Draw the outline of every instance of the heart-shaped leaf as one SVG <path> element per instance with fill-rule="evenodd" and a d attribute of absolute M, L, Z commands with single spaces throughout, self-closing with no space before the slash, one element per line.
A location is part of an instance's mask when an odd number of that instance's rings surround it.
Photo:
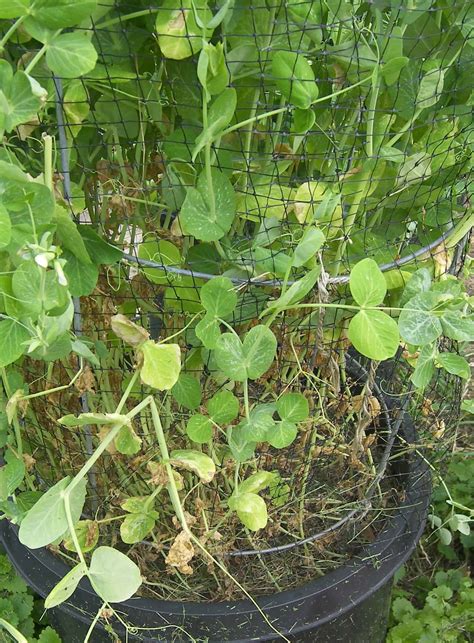
<path fill-rule="evenodd" d="M 228 178 L 216 168 L 212 168 L 211 175 L 212 185 L 210 190 L 207 173 L 204 171 L 199 175 L 196 188 L 189 188 L 179 216 L 180 221 L 184 234 L 192 236 L 203 241 L 216 241 L 224 236 L 229 231 L 234 219 L 236 211 L 236 202 L 234 189 Z"/>
<path fill-rule="evenodd" d="M 272 447 L 280 449 L 288 447 L 296 439 L 297 433 L 297 428 L 295 424 L 287 420 L 282 420 L 275 423 L 275 425 L 267 432 L 266 439 Z"/>
<path fill-rule="evenodd" d="M 239 337 L 231 333 L 225 333 L 221 335 L 216 344 L 215 355 L 218 367 L 231 379 L 242 382 L 246 379 L 257 379 L 267 371 L 273 362 L 276 353 L 277 341 L 272 331 L 263 324 L 252 328 L 246 335 L 243 344 Z"/>
<path fill-rule="evenodd" d="M 89 569 L 89 578 L 94 589 L 97 593 L 104 601 L 113 603 L 127 600 L 135 594 L 142 582 L 140 571 L 137 565 L 124 554 L 114 548 L 103 546 L 98 548 L 93 552 Z"/>

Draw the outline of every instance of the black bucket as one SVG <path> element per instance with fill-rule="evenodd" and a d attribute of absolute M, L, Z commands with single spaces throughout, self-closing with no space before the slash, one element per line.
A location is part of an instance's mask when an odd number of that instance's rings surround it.
<path fill-rule="evenodd" d="M 423 530 L 430 499 L 431 483 L 428 468 L 421 457 L 414 453 L 403 459 L 404 501 L 392 515 L 374 541 L 348 563 L 318 579 L 294 589 L 259 598 L 258 603 L 274 627 L 289 640 L 299 642 L 323 642 L 378 643 L 384 641 L 387 624 L 392 580 L 396 571 L 412 553 Z M 112 626 L 121 641 L 178 642 L 194 641 L 210 643 L 264 641 L 281 641 L 250 601 L 207 603 L 161 601 L 152 599 L 135 598 L 115 606 L 122 619 L 135 629 L 126 638 L 125 627 L 114 620 Z M 29 550 L 18 541 L 17 527 L 0 520 L 0 536 L 7 554 L 20 575 L 36 593 L 45 597 L 68 570 L 68 566 L 46 549 Z M 92 591 L 88 582 L 84 580 L 68 602 L 48 612 L 48 618 L 66 643 L 83 643 L 91 623 L 102 602 Z M 102 619 L 95 627 L 90 640 L 94 643 L 113 640 Z M 411 443 L 416 437 L 410 417 L 406 415 L 399 432 Z"/>

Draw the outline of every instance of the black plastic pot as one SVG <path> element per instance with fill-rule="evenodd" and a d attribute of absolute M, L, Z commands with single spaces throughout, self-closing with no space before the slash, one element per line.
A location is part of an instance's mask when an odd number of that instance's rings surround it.
<path fill-rule="evenodd" d="M 292 641 L 370 643 L 381 643 L 385 637 L 392 579 L 396 571 L 411 554 L 423 530 L 430 497 L 431 485 L 429 473 L 422 459 L 412 454 L 404 463 L 405 499 L 372 544 L 366 547 L 350 562 L 321 578 L 297 588 L 258 599 L 258 603 L 276 629 Z M 126 622 L 138 629 L 126 639 L 124 627 L 114 621 L 113 626 L 122 641 L 196 641 L 210 643 L 264 641 L 282 641 L 268 625 L 250 601 L 210 603 L 183 603 L 137 598 L 118 605 L 117 609 Z M 19 573 L 36 592 L 44 597 L 68 570 L 67 566 L 47 549 L 29 550 L 18 541 L 17 528 L 4 521 L 0 521 L 0 536 L 9 557 Z M 67 643 L 83 643 L 90 624 L 101 604 L 85 579 L 68 603 L 50 611 L 49 619 Z M 95 628 L 90 640 L 94 643 L 112 640 L 102 621 Z M 410 418 L 406 416 L 401 430 L 406 440 L 413 441 L 415 434 Z"/>

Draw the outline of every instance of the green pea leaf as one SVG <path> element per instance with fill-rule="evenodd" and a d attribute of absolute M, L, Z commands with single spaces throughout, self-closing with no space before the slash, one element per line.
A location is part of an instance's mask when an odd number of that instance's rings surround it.
<path fill-rule="evenodd" d="M 294 442 L 297 436 L 297 427 L 294 423 L 285 419 L 275 423 L 275 425 L 267 432 L 266 439 L 272 447 L 279 449 L 285 448 Z"/>
<path fill-rule="evenodd" d="M 239 415 L 239 402 L 232 392 L 227 390 L 222 390 L 214 395 L 207 403 L 207 407 L 209 414 L 214 422 L 219 425 L 225 425 L 233 421 Z"/>
<path fill-rule="evenodd" d="M 141 448 L 142 440 L 136 433 L 132 427 L 128 424 L 124 424 L 120 429 L 114 441 L 117 451 L 122 454 L 127 455 L 133 455 L 139 452 Z"/>
<path fill-rule="evenodd" d="M 96 546 L 99 538 L 99 527 L 97 522 L 93 520 L 80 520 L 75 526 L 75 532 L 82 552 L 86 553 L 93 550 Z M 63 540 L 63 546 L 69 551 L 76 551 L 75 545 L 70 534 Z"/>
<path fill-rule="evenodd" d="M 53 542 L 64 535 L 68 530 L 68 523 L 64 505 L 64 496 L 71 479 L 67 477 L 61 480 L 48 490 L 38 501 L 27 514 L 21 522 L 19 533 L 20 542 L 31 549 L 43 547 Z M 83 478 L 74 488 L 69 496 L 72 519 L 75 524 L 79 521 L 85 501 L 87 481 Z"/>
<path fill-rule="evenodd" d="M 254 493 L 240 493 L 236 496 L 231 496 L 228 502 L 229 508 L 236 512 L 241 522 L 251 531 L 257 531 L 264 528 L 267 524 L 268 518 L 266 503 L 261 497 Z"/>
<path fill-rule="evenodd" d="M 430 343 L 439 337 L 443 333 L 443 328 L 440 320 L 433 311 L 439 303 L 440 299 L 436 294 L 429 292 L 425 292 L 410 299 L 400 314 L 398 323 L 402 339 L 409 343 L 417 346 L 421 346 Z"/>
<path fill-rule="evenodd" d="M 217 342 L 221 334 L 220 326 L 214 315 L 207 313 L 196 326 L 195 332 L 197 336 L 202 342 L 205 347 L 212 350 L 216 348 Z"/>
<path fill-rule="evenodd" d="M 175 344 L 157 344 L 149 339 L 148 341 L 141 345 L 139 350 L 143 358 L 143 364 L 140 373 L 142 382 L 150 386 L 159 390 L 171 390 L 178 380 L 181 369 L 181 353 L 179 345 Z"/>
<path fill-rule="evenodd" d="M 12 131 L 16 126 L 34 119 L 43 104 L 41 96 L 38 96 L 33 89 L 31 80 L 23 71 L 19 71 L 14 74 L 10 64 L 5 60 L 0 60 L 0 100 L 1 112 L 3 116 L 3 123 L 0 123 L 0 134 L 5 130 L 8 132 Z"/>
<path fill-rule="evenodd" d="M 215 356 L 218 367 L 231 379 L 242 382 L 246 379 L 257 379 L 266 372 L 273 362 L 276 353 L 277 341 L 272 331 L 264 325 L 254 326 L 246 335 L 243 344 L 239 337 L 231 333 L 225 333 L 218 339 L 215 351 Z"/>
<path fill-rule="evenodd" d="M 4 501 L 17 490 L 24 478 L 25 474 L 25 467 L 23 459 L 21 459 L 15 456 L 12 451 L 8 451 L 5 457 L 6 463 L 4 466 L 0 467 L 0 501 Z"/>
<path fill-rule="evenodd" d="M 275 428 L 275 422 L 273 418 L 273 412 L 266 410 L 267 405 L 260 405 L 251 410 L 249 418 L 240 422 L 237 428 L 242 438 L 249 442 L 256 443 L 266 441 L 268 434 Z"/>
<path fill-rule="evenodd" d="M 349 283 L 352 296 L 358 305 L 363 306 L 376 306 L 382 303 L 385 297 L 387 290 L 386 282 L 382 272 L 375 261 L 370 258 L 366 258 L 356 264 L 351 270 Z"/>
<path fill-rule="evenodd" d="M 302 300 L 314 287 L 319 277 L 321 270 L 319 266 L 308 272 L 300 279 L 290 286 L 277 300 L 270 302 L 268 308 L 270 309 L 284 309 Z"/>
<path fill-rule="evenodd" d="M 86 575 L 87 569 L 86 565 L 81 562 L 69 571 L 51 591 L 46 598 L 44 604 L 45 609 L 51 609 L 63 603 L 73 594 L 82 578 Z"/>
<path fill-rule="evenodd" d="M 11 238 L 12 227 L 10 217 L 5 207 L 0 203 L 0 250 L 8 246 L 10 242 Z"/>
<path fill-rule="evenodd" d="M 49 42 L 46 53 L 46 61 L 49 68 L 56 74 L 64 78 L 75 78 L 84 75 L 93 70 L 96 64 L 98 54 L 93 45 L 87 37 L 87 31 L 82 32 L 79 31 L 70 33 L 62 33 L 56 36 Z"/>
<path fill-rule="evenodd" d="M 281 419 L 287 420 L 291 422 L 297 422 L 306 420 L 309 415 L 309 406 L 307 398 L 302 393 L 285 393 L 276 401 L 276 408 Z"/>
<path fill-rule="evenodd" d="M 122 541 L 128 544 L 134 544 L 141 541 L 154 529 L 158 516 L 158 512 L 151 510 L 147 512 L 135 512 L 125 517 L 120 527 L 120 533 Z"/>
<path fill-rule="evenodd" d="M 438 102 L 442 95 L 444 83 L 445 70 L 440 67 L 436 67 L 431 70 L 426 72 L 422 78 L 420 83 L 416 100 L 417 107 L 422 108 L 427 108 L 433 106 Z"/>
<path fill-rule="evenodd" d="M 245 493 L 258 493 L 264 489 L 274 484 L 279 478 L 279 474 L 275 472 L 265 471 L 257 471 L 239 484 L 239 495 Z"/>
<path fill-rule="evenodd" d="M 474 316 L 468 316 L 459 311 L 454 312 L 446 311 L 441 318 L 441 323 L 444 334 L 451 339 L 462 342 L 469 342 L 474 341 Z"/>
<path fill-rule="evenodd" d="M 192 236 L 203 241 L 216 241 L 224 236 L 229 230 L 233 222 L 236 211 L 236 202 L 234 188 L 225 174 L 213 167 L 211 172 L 212 184 L 212 192 L 209 188 L 207 176 L 205 170 L 199 175 L 196 188 L 189 188 L 179 216 L 180 223 L 184 234 Z"/>
<path fill-rule="evenodd" d="M 397 82 L 400 76 L 400 74 L 403 68 L 406 67 L 409 62 L 409 58 L 405 56 L 398 56 L 391 59 L 384 63 L 381 69 L 381 74 L 385 81 L 388 86 L 390 86 Z"/>
<path fill-rule="evenodd" d="M 196 409 L 201 403 L 201 388 L 199 380 L 195 377 L 187 373 L 181 373 L 176 383 L 171 390 L 173 396 L 180 405 L 190 410 Z"/>
<path fill-rule="evenodd" d="M 348 332 L 348 336 L 354 347 L 358 352 L 365 356 L 375 360 L 383 360 L 392 358 L 396 354 L 399 344 L 399 333 L 397 323 L 390 316 L 383 312 L 378 310 L 360 310 L 352 319 L 349 325 Z"/>
<path fill-rule="evenodd" d="M 58 30 L 73 26 L 90 17 L 97 7 L 97 0 L 82 0 L 79 3 L 74 0 L 39 0 L 30 4 L 29 10 L 26 12 L 33 17 L 34 21 L 52 30 Z M 19 4 L 19 0 L 14 0 L 16 4 Z"/>
<path fill-rule="evenodd" d="M 98 264 L 110 265 L 116 263 L 121 260 L 123 254 L 121 250 L 105 241 L 90 225 L 79 225 L 78 229 L 84 241 L 87 251 L 94 263 Z"/>
<path fill-rule="evenodd" d="M 216 471 L 214 462 L 210 457 L 201 452 L 192 450 L 176 450 L 171 452 L 170 457 L 170 462 L 175 466 L 189 470 L 197 474 L 203 483 L 209 483 L 213 478 Z"/>
<path fill-rule="evenodd" d="M 0 0 L 0 19 L 12 19 L 27 15 L 30 8 L 30 0 Z"/>
<path fill-rule="evenodd" d="M 302 109 L 308 109 L 311 105 L 318 97 L 319 93 L 313 70 L 304 56 L 290 51 L 278 51 L 273 55 L 272 64 L 272 75 L 278 88 L 289 102 Z"/>
<path fill-rule="evenodd" d="M 200 81 L 204 89 L 211 95 L 219 94 L 224 91 L 228 84 L 230 79 L 224 54 L 223 43 L 218 43 L 214 45 L 210 43 L 206 43 L 200 54 L 197 69 L 197 73 Z"/>
<path fill-rule="evenodd" d="M 73 254 L 66 250 L 63 255 L 67 262 L 64 268 L 64 272 L 68 281 L 69 291 L 73 297 L 80 297 L 90 295 L 93 291 L 97 283 L 99 272 L 97 266 L 93 264 L 84 264 Z"/>
<path fill-rule="evenodd" d="M 422 389 L 426 388 L 430 383 L 435 371 L 435 359 L 439 353 L 435 342 L 424 346 L 421 351 L 417 359 L 415 369 L 411 376 L 411 380 L 417 388 Z"/>
<path fill-rule="evenodd" d="M 436 362 L 450 374 L 456 375 L 464 379 L 470 379 L 471 375 L 471 371 L 470 366 L 466 359 L 462 356 L 454 353 L 443 352 L 445 353 L 439 353 Z"/>
<path fill-rule="evenodd" d="M 129 599 L 136 593 L 142 582 L 140 571 L 137 565 L 124 554 L 117 550 L 106 546 L 101 546 L 94 551 L 92 555 L 89 570 L 89 577 L 92 585 L 97 594 L 105 601 L 113 603 L 122 602 Z"/>
<path fill-rule="evenodd" d="M 75 224 L 66 210 L 60 206 L 56 206 L 54 214 L 54 220 L 56 224 L 56 234 L 62 246 L 70 251 L 81 262 L 85 264 L 91 264 L 91 259 L 85 245 L 84 241 Z"/>
<path fill-rule="evenodd" d="M 325 235 L 319 228 L 308 228 L 304 233 L 302 238 L 295 249 L 292 261 L 293 266 L 297 267 L 301 267 L 319 251 L 325 240 Z"/>
<path fill-rule="evenodd" d="M 206 26 L 212 18 L 212 12 L 208 9 L 206 0 L 194 0 L 195 13 L 193 9 L 193 0 L 181 0 L 178 6 L 175 0 L 164 0 L 157 13 L 156 30 L 159 46 L 164 57 L 176 60 L 181 60 L 189 57 L 199 52 L 204 44 L 203 31 L 196 22 L 196 14 Z M 204 38 L 212 37 L 212 30 L 206 29 Z"/>
<path fill-rule="evenodd" d="M 400 303 L 402 307 L 413 297 L 429 290 L 431 286 L 431 276 L 429 270 L 425 268 L 421 268 L 415 272 L 409 280 L 404 289 Z"/>
<path fill-rule="evenodd" d="M 182 260 L 179 248 L 169 241 L 165 240 L 154 241 L 154 240 L 145 239 L 140 245 L 138 249 L 138 258 L 153 261 L 164 266 L 175 267 L 180 267 Z M 154 268 L 143 266 L 142 270 L 147 278 L 153 283 L 160 285 L 168 285 L 178 276 L 164 269 Z"/>
<path fill-rule="evenodd" d="M 209 418 L 201 414 L 194 414 L 189 420 L 186 427 L 186 432 L 189 438 L 196 443 L 203 444 L 209 442 L 212 438 L 212 424 Z"/>
<path fill-rule="evenodd" d="M 30 336 L 29 331 L 20 323 L 13 319 L 5 319 L 0 321 L 0 367 L 6 366 L 14 362 L 19 359 L 26 349 L 26 343 Z"/>
<path fill-rule="evenodd" d="M 230 279 L 226 277 L 215 277 L 202 286 L 200 294 L 202 305 L 208 312 L 216 317 L 224 318 L 228 316 L 234 311 L 237 304 L 237 294 Z"/>
<path fill-rule="evenodd" d="M 227 430 L 227 441 L 233 457 L 238 462 L 245 462 L 253 457 L 256 445 L 256 441 L 248 440 L 240 426 L 234 427 L 229 427 Z"/>
<path fill-rule="evenodd" d="M 232 121 L 237 105 L 237 91 L 233 88 L 227 88 L 211 103 L 208 113 L 208 125 L 196 139 L 192 155 L 192 160 L 195 161 L 199 153 L 204 147 L 215 139 L 219 137 L 224 130 Z"/>

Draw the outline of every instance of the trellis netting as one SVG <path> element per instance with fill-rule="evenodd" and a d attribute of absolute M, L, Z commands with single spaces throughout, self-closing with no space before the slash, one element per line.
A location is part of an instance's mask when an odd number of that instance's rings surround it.
<path fill-rule="evenodd" d="M 33 401 L 23 421 L 38 481 L 45 486 L 77 471 L 103 436 L 91 426 L 81 430 L 59 427 L 56 420 L 65 414 L 102 409 L 109 413 L 132 377 L 133 356 L 111 332 L 110 319 L 117 312 L 142 323 L 154 339 L 178 335 L 185 354 L 180 385 L 160 398 L 165 427 L 182 448 L 192 415 L 196 432 L 210 428 L 209 398 L 230 388 L 226 379 L 217 374 L 211 351 L 219 330 L 211 303 L 203 307 L 202 288 L 214 277 L 224 275 L 234 285 L 239 301 L 221 316 L 242 334 L 250 331 L 271 299 L 285 298 L 286 304 L 330 304 L 319 308 L 292 308 L 272 320 L 278 348 L 274 367 L 254 381 L 248 392 L 249 403 L 267 403 L 259 428 L 268 420 L 273 393 L 302 392 L 309 403 L 311 417 L 292 445 L 239 441 L 235 429 L 230 457 L 244 462 L 255 457 L 263 467 L 278 470 L 279 482 L 272 491 L 274 520 L 261 535 L 250 536 L 242 526 L 234 525 L 234 535 L 209 543 L 216 554 L 235 559 L 244 552 L 268 552 L 260 576 L 252 566 L 229 565 L 257 594 L 278 583 L 299 582 L 338 563 L 357 540 L 370 538 L 370 524 L 395 502 L 397 469 L 393 465 L 406 445 L 395 437 L 404 411 L 416 418 L 425 444 L 433 448 L 455 423 L 461 385 L 453 374 L 428 361 L 426 387 L 421 394 L 412 387 L 410 367 L 418 357 L 406 344 L 388 366 L 347 353 L 349 313 L 336 305 L 348 301 L 348 274 L 359 260 L 373 257 L 385 275 L 391 306 L 401 306 L 404 287 L 412 277 L 449 283 L 463 263 L 463 243 L 472 222 L 472 79 L 474 72 L 474 16 L 471 2 L 439 0 L 375 0 L 368 2 L 333 0 L 166 0 L 158 2 L 52 2 L 41 0 L 27 10 L 0 7 L 4 35 L 19 16 L 26 16 L 8 44 L 8 59 L 46 89 L 43 117 L 12 127 L 0 158 L 7 161 L 13 146 L 25 170 L 35 175 L 42 169 L 41 133 L 55 137 L 57 159 L 54 185 L 89 245 L 108 267 L 101 271 L 80 257 L 73 241 L 64 240 L 67 279 L 75 299 L 75 331 L 94 340 L 93 349 L 101 361 L 90 365 L 74 386 Z M 160 477 L 153 465 L 157 453 L 144 412 L 134 452 L 107 452 L 90 473 L 89 517 L 108 516 L 124 495 L 145 496 Z M 21 366 L 34 391 L 66 383 L 74 373 L 75 360 L 65 361 L 60 346 L 45 363 L 33 360 Z M 186 476 L 181 480 L 197 521 L 203 508 L 211 530 L 218 534 L 224 517 L 217 481 L 203 497 Z M 197 573 L 196 592 L 226 597 L 228 586 Z M 149 553 L 157 543 L 135 545 L 135 556 L 158 568 L 165 564 Z M 291 548 L 299 561 L 284 572 L 278 554 Z M 226 469 L 226 443 L 216 439 L 214 455 Z M 187 594 L 179 578 L 169 581 L 174 596 Z M 364 340 L 369 356 L 372 339 L 368 328 Z M 314 542 L 315 563 L 304 546 Z M 131 397 L 137 402 L 144 394 L 138 386 Z"/>

